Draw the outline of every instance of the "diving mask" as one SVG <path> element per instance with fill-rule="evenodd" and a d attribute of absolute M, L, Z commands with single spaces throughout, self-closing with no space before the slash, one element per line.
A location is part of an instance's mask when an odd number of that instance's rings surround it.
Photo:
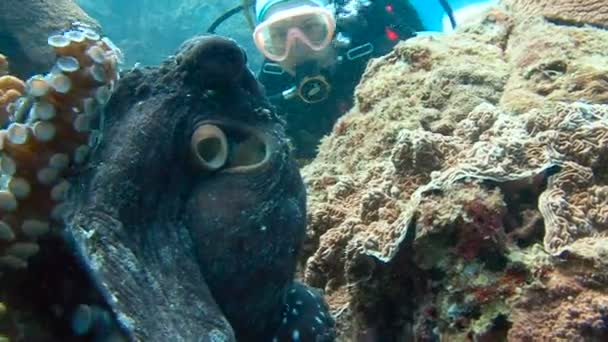
<path fill-rule="evenodd" d="M 304 44 L 314 51 L 320 51 L 327 47 L 332 40 L 336 27 L 336 23 L 332 12 L 322 7 L 309 6 L 305 5 L 289 9 L 272 14 L 268 19 L 258 25 L 253 34 L 254 41 L 258 49 L 269 59 L 278 62 L 284 61 L 289 55 L 290 50 L 295 44 L 297 40 Z"/>

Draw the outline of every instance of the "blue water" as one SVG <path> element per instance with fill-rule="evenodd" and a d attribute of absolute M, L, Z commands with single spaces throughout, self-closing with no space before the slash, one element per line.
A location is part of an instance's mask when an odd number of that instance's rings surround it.
<path fill-rule="evenodd" d="M 410 2 L 416 9 L 419 15 L 423 25 L 427 31 L 434 31 L 439 32 L 450 31 L 450 29 L 444 26 L 447 22 L 447 18 L 439 0 L 410 0 Z M 466 7 L 477 6 L 484 4 L 490 5 L 499 2 L 496 0 L 448 0 L 449 3 L 455 13 L 460 11 L 461 12 L 466 11 Z"/>

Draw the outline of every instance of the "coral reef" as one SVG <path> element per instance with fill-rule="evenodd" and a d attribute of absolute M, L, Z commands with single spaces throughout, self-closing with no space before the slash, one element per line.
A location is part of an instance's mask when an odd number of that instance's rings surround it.
<path fill-rule="evenodd" d="M 528 15 L 541 15 L 550 20 L 554 20 L 564 24 L 573 24 L 578 25 L 589 24 L 604 27 L 608 27 L 608 8 L 604 0 L 501 0 L 501 3 L 514 11 Z"/>
<path fill-rule="evenodd" d="M 309 229 L 301 261 L 305 282 L 325 289 L 343 340 L 405 339 L 478 340 L 574 339 L 605 340 L 608 334 L 604 305 L 608 299 L 605 256 L 607 242 L 606 193 L 608 142 L 608 88 L 604 77 L 608 74 L 608 32 L 594 28 L 562 25 L 497 7 L 461 27 L 455 34 L 418 37 L 399 44 L 391 53 L 370 63 L 356 92 L 356 108 L 339 120 L 330 136 L 323 140 L 318 158 L 302 170 L 309 192 Z"/>
<path fill-rule="evenodd" d="M 2 32 L 2 39 L 0 39 L 0 51 L 13 58 L 11 70 L 14 75 L 25 78 L 37 73 L 46 72 L 53 65 L 55 58 L 53 51 L 47 48 L 46 40 L 49 34 L 57 33 L 67 30 L 72 22 L 81 22 L 91 26 L 98 31 L 99 27 L 95 20 L 90 17 L 72 0 L 3 0 L 0 4 L 0 32 Z"/>

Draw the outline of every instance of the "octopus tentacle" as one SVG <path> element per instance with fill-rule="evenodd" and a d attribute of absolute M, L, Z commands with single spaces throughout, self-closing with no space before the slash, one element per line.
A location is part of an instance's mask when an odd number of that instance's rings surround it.
<path fill-rule="evenodd" d="M 312 341 L 319 342 L 329 342 L 335 340 L 334 321 L 324 300 L 322 293 L 301 283 L 294 281 L 287 293 L 281 324 L 271 341 L 276 342 L 288 341 L 299 342 Z"/>
<path fill-rule="evenodd" d="M 115 83 L 119 79 L 118 66 L 122 59 L 121 51 L 107 38 L 103 38 L 84 24 L 74 23 L 71 28 L 62 34 L 50 36 L 48 42 L 57 54 L 56 64 L 47 75 L 35 75 L 25 82 L 8 75 L 0 77 L 0 124 L 5 125 L 8 121 L 8 127 L 0 131 L 0 231 L 0 267 L 18 269 L 27 267 L 27 259 L 39 251 L 38 238 L 51 230 L 52 222 L 60 221 L 65 210 L 64 201 L 70 185 L 67 179 L 75 167 L 84 163 L 89 152 L 96 122 L 101 119 L 101 108 L 108 101 Z M 6 59 L 2 55 L 0 59 L 6 66 Z"/>

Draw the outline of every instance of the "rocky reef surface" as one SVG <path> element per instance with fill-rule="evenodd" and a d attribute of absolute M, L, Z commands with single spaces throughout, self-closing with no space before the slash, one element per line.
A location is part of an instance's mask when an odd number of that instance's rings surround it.
<path fill-rule="evenodd" d="M 604 0 L 503 0 L 502 3 L 510 9 L 530 15 L 541 15 L 547 19 L 567 24 L 583 25 L 588 24 L 606 28 L 608 25 L 608 7 Z"/>
<path fill-rule="evenodd" d="M 370 63 L 356 91 L 356 107 L 337 122 L 331 135 L 323 139 L 317 159 L 302 170 L 308 190 L 308 237 L 301 260 L 302 277 L 312 286 L 324 288 L 344 341 L 422 340 L 428 341 L 572 340 L 600 341 L 608 339 L 608 104 L 608 31 L 533 15 L 526 6 L 493 7 L 481 17 L 460 27 L 454 34 L 418 37 L 399 44 L 391 53 Z"/>

